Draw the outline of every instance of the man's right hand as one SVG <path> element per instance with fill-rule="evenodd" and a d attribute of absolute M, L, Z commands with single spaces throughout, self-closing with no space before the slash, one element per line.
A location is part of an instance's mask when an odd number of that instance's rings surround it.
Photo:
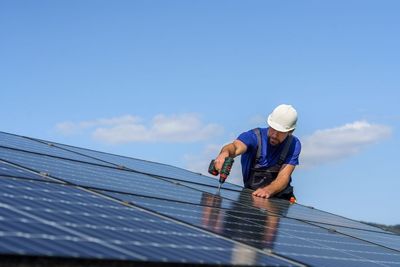
<path fill-rule="evenodd" d="M 225 158 L 230 156 L 229 155 L 228 153 L 222 153 L 218 155 L 214 162 L 215 165 L 215 169 L 219 172 L 221 169 L 225 161 Z"/>
<path fill-rule="evenodd" d="M 226 145 L 222 148 L 220 153 L 215 160 L 215 170 L 220 171 L 225 161 L 225 158 L 230 157 L 234 158 L 239 155 L 243 154 L 247 150 L 247 146 L 242 142 L 240 140 L 236 140 L 231 143 Z"/>

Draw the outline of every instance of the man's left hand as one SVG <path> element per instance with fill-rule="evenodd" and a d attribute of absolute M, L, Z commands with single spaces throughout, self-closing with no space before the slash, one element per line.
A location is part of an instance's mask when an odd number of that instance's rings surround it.
<path fill-rule="evenodd" d="M 272 192 L 267 188 L 269 187 L 265 187 L 261 188 L 258 188 L 255 192 L 254 191 L 252 195 L 255 196 L 265 198 L 270 198 L 272 196 Z"/>

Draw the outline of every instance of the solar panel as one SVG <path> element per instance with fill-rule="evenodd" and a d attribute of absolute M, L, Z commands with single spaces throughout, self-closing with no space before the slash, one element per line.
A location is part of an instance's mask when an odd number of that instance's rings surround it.
<path fill-rule="evenodd" d="M 20 168 L 18 168 L 10 164 L 3 162 L 0 161 L 0 175 L 3 176 L 17 177 L 29 179 L 36 179 L 43 180 L 44 178 L 39 175 L 32 172 L 30 172 Z"/>
<path fill-rule="evenodd" d="M 57 147 L 65 149 L 69 151 L 73 151 L 80 154 L 85 155 L 107 162 L 114 164 L 118 166 L 122 166 L 139 172 L 171 178 L 182 181 L 189 181 L 197 183 L 202 183 L 210 185 L 215 185 L 219 183 L 216 179 L 173 166 L 164 164 L 122 156 L 86 149 L 55 143 L 52 144 Z M 226 184 L 226 187 L 233 190 L 240 190 L 240 186 L 233 184 Z"/>
<path fill-rule="evenodd" d="M 113 259 L 130 259 L 136 261 L 191 263 L 203 263 L 207 260 L 207 264 L 232 264 L 232 256 L 236 253 L 236 249 L 251 250 L 243 246 L 239 248 L 235 247 L 235 243 L 226 239 L 168 220 L 133 207 L 127 207 L 91 193 L 80 190 L 73 187 L 59 184 L 0 178 L 0 186 L 2 190 L 0 196 L 0 252 L 4 254 L 35 255 L 102 258 Z M 258 252 L 252 251 L 257 260 L 255 264 L 266 265 L 292 265 Z M 253 259 L 244 257 L 240 260 L 250 263 Z"/>
<path fill-rule="evenodd" d="M 385 248 L 340 234 L 296 220 L 270 215 L 264 212 L 252 209 L 249 213 L 247 208 L 239 203 L 229 209 L 205 206 L 182 203 L 171 203 L 163 200 L 137 196 L 118 195 L 114 193 L 112 196 L 130 201 L 138 205 L 159 213 L 214 232 L 261 249 L 267 249 L 296 261 L 304 262 L 317 266 L 342 266 L 350 260 L 357 266 L 393 265 L 400 263 L 400 254 Z"/>
<path fill-rule="evenodd" d="M 5 256 L 39 256 L 48 258 L 113 260 L 158 265 L 163 264 L 204 265 L 302 266 L 400 266 L 400 236 L 366 224 L 308 207 L 273 198 L 268 200 L 251 196 L 252 191 L 226 182 L 218 192 L 216 179 L 167 165 L 151 162 L 4 133 L 0 133 L 0 259 Z"/>
<path fill-rule="evenodd" d="M 60 157 L 65 158 L 102 165 L 113 166 L 112 164 L 108 163 L 95 159 L 75 153 L 59 148 L 55 146 L 50 142 L 39 142 L 34 139 L 16 135 L 0 132 L 0 147 L 4 147 L 32 152 L 56 157 Z"/>
<path fill-rule="evenodd" d="M 363 223 L 346 218 L 306 206 L 297 204 L 292 206 L 284 215 L 280 214 L 281 216 L 285 216 L 296 219 L 309 222 L 314 222 L 322 224 L 326 224 L 325 227 L 330 227 L 332 225 L 340 226 L 358 229 L 387 233 L 387 232 L 379 228 Z M 214 188 L 216 187 L 195 184 L 186 182 L 180 182 L 189 187 L 208 192 L 215 195 L 218 191 Z M 234 190 L 227 190 L 223 189 L 218 193 L 222 196 L 229 199 L 234 200 L 238 199 L 239 195 L 241 195 L 240 191 Z M 248 194 L 242 195 L 242 198 L 241 202 L 245 205 L 250 206 L 254 206 L 253 203 L 255 198 L 251 196 L 250 189 Z M 282 205 L 284 206 L 286 201 L 278 199 L 272 199 L 269 201 L 275 202 L 276 207 Z M 266 202 L 262 202 L 258 205 L 262 205 Z M 260 207 L 263 208 L 269 208 L 267 207 Z M 279 213 L 279 210 L 276 211 Z"/>
<path fill-rule="evenodd" d="M 341 233 L 377 244 L 390 248 L 395 250 L 400 251 L 400 236 L 396 234 L 386 231 L 385 234 L 379 232 L 348 228 L 334 225 L 329 227 L 330 231 L 335 231 Z M 327 228 L 327 226 L 320 224 L 315 224 L 322 227 Z"/>
<path fill-rule="evenodd" d="M 14 150 L 4 148 L 0 148 L 0 159 L 6 158 L 11 162 L 35 171 L 39 173 L 45 173 L 52 177 L 60 179 L 62 181 L 82 186 L 128 193 L 143 195 L 161 197 L 181 201 L 190 201 L 201 198 L 201 191 L 189 188 L 185 186 L 174 186 L 174 182 L 170 180 L 166 180 L 140 173 L 112 168 L 88 164 L 46 156 Z"/>
<path fill-rule="evenodd" d="M 168 165 L 121 156 L 111 154 L 97 151 L 69 146 L 39 139 L 21 136 L 0 132 L 0 147 L 11 148 L 36 153 L 79 161 L 119 168 L 124 167 L 136 171 L 161 176 L 173 178 L 179 180 L 196 182 L 199 183 L 199 181 L 209 184 L 215 184 L 217 183 L 216 179 L 206 176 L 188 171 L 183 169 Z M 227 184 L 226 186 L 231 189 L 240 189 L 239 186 L 232 184 Z"/>

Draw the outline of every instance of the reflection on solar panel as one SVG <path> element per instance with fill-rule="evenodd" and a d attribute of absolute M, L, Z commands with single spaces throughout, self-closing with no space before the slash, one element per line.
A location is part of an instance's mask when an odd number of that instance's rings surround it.
<path fill-rule="evenodd" d="M 213 178 L 168 165 L 140 160 L 0 132 L 0 262 L 8 266 L 19 266 L 59 264 L 63 266 L 184 266 L 218 265 L 227 266 L 400 266 L 400 236 L 366 224 L 300 205 L 277 199 L 265 199 L 252 197 L 250 190 L 227 184 L 220 192 L 216 191 L 217 181 Z"/>

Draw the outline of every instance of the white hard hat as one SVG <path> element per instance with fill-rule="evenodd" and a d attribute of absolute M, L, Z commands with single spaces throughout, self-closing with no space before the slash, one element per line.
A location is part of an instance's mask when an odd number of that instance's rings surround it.
<path fill-rule="evenodd" d="M 282 104 L 278 106 L 277 106 L 269 116 L 267 121 L 269 125 L 269 126 L 278 131 L 283 132 L 288 132 L 295 129 L 296 128 L 297 116 L 297 111 L 290 105 Z"/>

